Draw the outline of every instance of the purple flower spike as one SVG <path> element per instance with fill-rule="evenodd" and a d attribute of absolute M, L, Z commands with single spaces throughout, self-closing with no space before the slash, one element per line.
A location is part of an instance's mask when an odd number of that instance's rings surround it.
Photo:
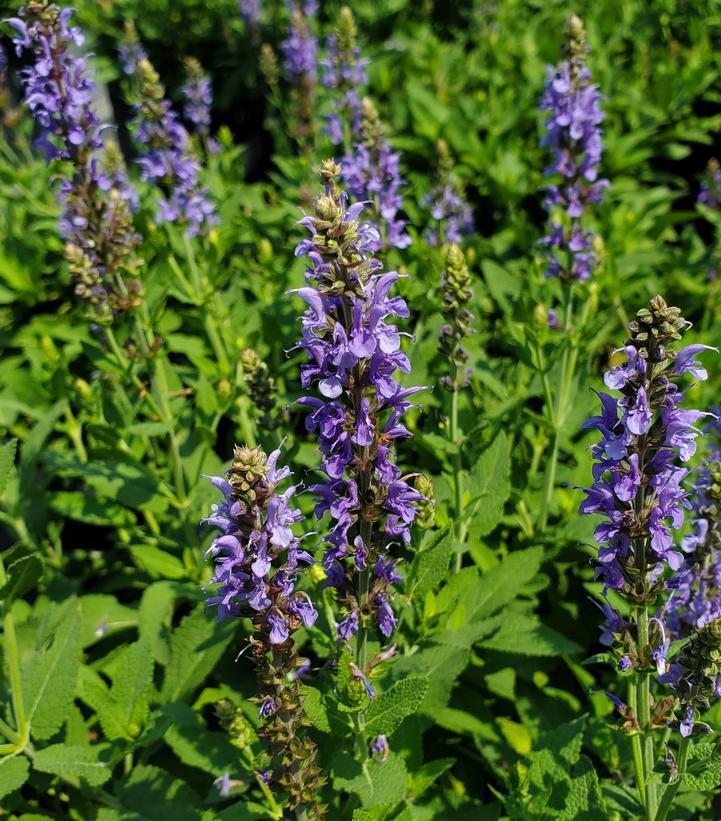
<path fill-rule="evenodd" d="M 548 113 L 541 145 L 551 147 L 554 161 L 546 168 L 546 176 L 561 179 L 547 186 L 545 203 L 549 214 L 549 232 L 539 242 L 548 249 L 547 277 L 557 277 L 570 281 L 584 281 L 590 278 L 597 263 L 597 258 L 593 248 L 594 235 L 580 224 L 591 204 L 602 202 L 608 180 L 597 178 L 602 146 L 600 125 L 605 117 L 599 106 L 601 92 L 591 82 L 591 74 L 585 64 L 587 49 L 582 22 L 574 15 L 569 25 L 568 59 L 554 68 L 550 67 L 540 107 L 542 112 Z M 558 208 L 566 214 L 563 226 L 555 217 Z"/>
<path fill-rule="evenodd" d="M 679 603 L 691 596 L 684 554 L 676 549 L 674 535 L 683 525 L 684 511 L 692 506 L 681 484 L 688 472 L 682 465 L 693 452 L 698 431 L 693 425 L 704 414 L 682 408 L 683 393 L 674 380 L 692 369 L 698 379 L 707 376 L 695 358 L 706 347 L 693 345 L 675 352 L 673 345 L 688 327 L 677 308 L 668 307 L 662 298 L 656 295 L 629 325 L 629 340 L 623 351 L 626 360 L 605 373 L 605 386 L 622 394 L 619 398 L 600 392 L 601 413 L 589 419 L 584 427 L 595 428 L 601 439 L 592 447 L 594 485 L 585 489 L 586 497 L 580 507 L 582 513 L 602 516 L 594 534 L 599 547 L 595 576 L 604 582 L 604 591 L 612 587 L 632 603 L 643 601 L 652 585 L 667 568 L 672 572 L 667 584 L 676 590 Z M 680 617 L 674 608 L 662 608 L 650 622 L 648 647 L 638 648 L 634 638 L 635 624 L 626 622 L 608 604 L 600 605 L 608 622 L 600 641 L 618 652 L 622 670 L 655 665 L 659 676 L 668 676 L 671 639 L 678 629 Z M 683 543 L 685 550 L 694 550 L 689 539 Z"/>
<path fill-rule="evenodd" d="M 306 352 L 308 362 L 301 367 L 301 384 L 306 390 L 315 384 L 319 395 L 302 397 L 298 403 L 307 408 L 306 429 L 318 437 L 325 480 L 309 488 L 316 496 L 316 516 L 330 515 L 323 562 L 328 582 L 345 596 L 346 614 L 337 627 L 339 640 L 346 643 L 357 634 L 362 624 L 377 623 L 381 636 L 390 637 L 397 621 L 390 603 L 392 585 L 402 580 L 390 555 L 391 547 L 409 543 L 420 494 L 406 482 L 393 460 L 392 442 L 410 435 L 401 420 L 418 388 L 403 388 L 396 380 L 397 371 L 408 373 L 411 365 L 401 349 L 401 335 L 392 319 L 409 316 L 405 301 L 391 292 L 400 275 L 381 272 L 381 264 L 372 254 L 375 236 L 367 224 L 359 223 L 361 205 L 348 206 L 345 195 L 338 190 L 336 181 L 340 168 L 331 161 L 325 163 L 321 173 L 326 192 L 315 200 L 314 214 L 300 220 L 312 237 L 299 243 L 296 253 L 307 255 L 306 286 L 297 292 L 307 307 L 301 320 L 302 336 L 299 346 Z M 359 574 L 366 574 L 365 590 L 358 589 Z"/>

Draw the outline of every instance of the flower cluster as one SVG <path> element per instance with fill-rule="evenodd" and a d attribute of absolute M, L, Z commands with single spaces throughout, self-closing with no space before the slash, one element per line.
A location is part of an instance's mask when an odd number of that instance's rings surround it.
<path fill-rule="evenodd" d="M 599 546 L 597 577 L 603 580 L 604 589 L 615 588 L 633 604 L 646 606 L 654 601 L 665 583 L 661 577 L 665 566 L 677 572 L 683 565 L 683 555 L 675 548 L 673 535 L 681 526 L 690 503 L 682 484 L 688 472 L 682 465 L 694 456 L 699 431 L 693 424 L 707 414 L 682 407 L 683 393 L 676 382 L 686 372 L 703 381 L 708 375 L 695 357 L 708 346 L 693 344 L 675 351 L 670 345 L 680 339 L 687 326 L 678 309 L 667 306 L 661 297 L 656 295 L 629 325 L 629 338 L 623 350 L 626 360 L 605 373 L 606 388 L 622 393 L 620 399 L 600 392 L 601 413 L 584 423 L 600 432 L 601 439 L 594 447 L 594 482 L 581 506 L 581 513 L 604 516 L 594 533 Z M 658 636 L 650 642 L 653 658 L 635 658 L 636 651 L 643 653 L 645 648 L 637 648 L 626 656 L 622 666 L 642 667 L 651 664 L 663 673 L 670 639 L 660 612 L 654 622 Z M 626 628 L 623 619 L 608 608 L 609 634 L 619 635 Z"/>
<path fill-rule="evenodd" d="M 185 102 L 183 113 L 186 120 L 191 123 L 195 132 L 203 138 L 207 138 L 209 133 L 211 121 L 212 93 L 212 88 L 210 80 L 203 70 L 198 60 L 189 57 L 186 61 L 187 80 L 182 89 Z"/>
<path fill-rule="evenodd" d="M 590 204 L 601 202 L 609 181 L 597 178 L 602 147 L 600 126 L 604 116 L 599 106 L 600 92 L 590 81 L 591 75 L 585 64 L 587 50 L 583 25 L 578 17 L 572 16 L 569 29 L 568 58 L 555 68 L 550 68 L 540 108 L 550 115 L 545 125 L 546 132 L 540 144 L 550 146 L 553 152 L 553 161 L 546 171 L 548 177 L 561 176 L 562 183 L 547 185 L 546 206 L 551 216 L 548 233 L 540 242 L 549 249 L 549 260 L 546 275 L 567 280 L 588 280 L 598 260 L 593 250 L 593 233 L 582 226 L 582 219 Z M 567 217 L 560 221 L 553 216 L 556 208 L 562 209 Z"/>
<path fill-rule="evenodd" d="M 470 233 L 474 226 L 471 208 L 465 199 L 462 185 L 453 172 L 453 160 L 446 142 L 440 138 L 438 142 L 438 185 L 421 200 L 421 205 L 430 208 L 430 215 L 438 225 L 427 230 L 426 239 L 430 245 L 434 246 L 461 242 L 464 235 Z"/>
<path fill-rule="evenodd" d="M 685 636 L 692 627 L 702 627 L 721 616 L 721 451 L 716 443 L 712 442 L 709 447 L 709 454 L 699 469 L 694 488 L 692 501 L 694 514 L 693 531 L 682 539 L 681 546 L 686 556 L 684 567 L 669 583 L 670 588 L 674 591 L 669 605 L 668 620 L 674 636 L 678 638 Z M 721 432 L 717 416 L 705 431 L 718 439 Z"/>
<path fill-rule="evenodd" d="M 134 81 L 137 101 L 134 105 L 133 137 L 141 151 L 138 163 L 143 181 L 162 185 L 168 196 L 161 196 L 157 204 L 156 219 L 160 222 L 180 222 L 185 224 L 187 235 L 192 236 L 205 233 L 218 220 L 208 191 L 200 182 L 200 166 L 192 151 L 189 135 L 165 96 L 165 92 L 158 75 L 139 44 L 134 28 L 130 24 L 121 54 L 126 72 Z"/>
<path fill-rule="evenodd" d="M 238 0 L 238 7 L 240 15 L 246 24 L 254 34 L 259 30 L 261 22 L 262 12 L 261 0 Z"/>
<path fill-rule="evenodd" d="M 717 211 L 721 206 L 721 166 L 717 159 L 713 158 L 708 161 L 705 177 L 702 182 L 697 199 L 698 203 L 702 204 L 709 208 Z"/>
<path fill-rule="evenodd" d="M 291 806 L 311 806 L 319 813 L 323 810 L 317 806 L 317 793 L 323 781 L 315 761 L 317 751 L 314 742 L 300 731 L 305 721 L 298 687 L 298 670 L 302 663 L 295 652 L 293 635 L 301 626 L 312 627 L 317 617 L 317 612 L 308 594 L 295 588 L 301 564 L 311 564 L 314 558 L 302 548 L 292 529 L 303 516 L 292 504 L 294 485 L 281 492 L 277 488 L 291 475 L 288 467 L 278 468 L 279 449 L 267 456 L 259 449 L 236 446 L 232 463 L 225 477 L 210 477 L 211 482 L 222 492 L 224 499 L 204 521 L 221 531 L 207 552 L 215 561 L 215 574 L 211 582 L 218 587 L 206 602 L 217 607 L 219 621 L 231 615 L 251 618 L 253 629 L 250 639 L 260 690 L 260 715 L 264 722 L 261 732 L 273 757 L 275 780 L 291 797 Z"/>
<path fill-rule="evenodd" d="M 286 71 L 291 79 L 297 82 L 304 80 L 309 81 L 314 81 L 317 73 L 317 55 L 318 45 L 310 25 L 310 19 L 314 16 L 316 9 L 312 4 L 309 8 L 292 7 L 291 14 L 291 23 L 288 37 L 282 43 Z"/>
<path fill-rule="evenodd" d="M 443 385 L 451 392 L 456 391 L 468 385 L 471 369 L 465 366 L 469 356 L 463 346 L 464 339 L 473 332 L 472 324 L 473 316 L 467 307 L 473 293 L 470 287 L 471 278 L 463 252 L 458 245 L 450 245 L 446 258 L 446 268 L 442 282 L 442 312 L 446 322 L 442 327 L 440 337 L 440 355 L 448 362 L 454 366 L 452 375 L 446 375 L 443 379 Z"/>
<path fill-rule="evenodd" d="M 335 145 L 349 144 L 351 139 L 356 139 L 360 136 L 362 124 L 361 88 L 368 82 L 367 68 L 369 61 L 361 57 L 360 49 L 357 45 L 357 32 L 354 17 L 349 7 L 344 6 L 340 13 L 336 33 L 328 37 L 327 54 L 319 63 L 323 69 L 322 82 L 325 87 L 334 91 L 332 103 L 333 112 L 327 116 L 327 123 L 324 131 Z"/>
<path fill-rule="evenodd" d="M 140 291 L 134 254 L 138 241 L 132 222 L 131 207 L 137 204 L 137 196 L 129 181 L 119 152 L 110 150 L 105 154 L 101 137 L 101 123 L 91 103 L 95 84 L 88 76 L 86 61 L 73 51 L 85 42 L 80 28 L 70 25 L 73 9 L 61 9 L 46 0 L 33 0 L 21 8 L 19 17 L 8 21 L 16 33 L 13 41 L 18 55 L 28 49 L 34 56 L 34 63 L 21 71 L 26 103 L 40 129 L 39 144 L 48 160 L 69 160 L 73 169 L 61 181 L 60 196 L 62 208 L 60 231 L 66 242 L 65 256 L 76 285 L 75 294 L 92 305 L 97 318 L 109 321 L 115 311 L 133 309 L 140 301 Z"/>
<path fill-rule="evenodd" d="M 409 398 L 421 388 L 402 388 L 395 378 L 395 371 L 410 372 L 408 357 L 401 351 L 401 334 L 388 318 L 409 316 L 404 300 L 389 293 L 400 276 L 396 273 L 381 273 L 381 263 L 371 255 L 377 239 L 372 229 L 358 220 L 364 204 L 347 205 L 345 195 L 337 189 L 336 179 L 342 169 L 332 161 L 326 161 L 320 174 L 326 191 L 315 200 L 314 213 L 300 221 L 312 236 L 298 244 L 296 255 L 307 255 L 306 286 L 297 292 L 308 306 L 302 320 L 302 338 L 298 346 L 306 351 L 309 361 L 300 371 L 303 388 L 316 384 L 321 397 L 305 396 L 298 401 L 311 410 L 306 420 L 307 430 L 318 435 L 325 479 L 311 488 L 317 495 L 316 516 L 330 514 L 332 525 L 325 539 L 324 565 L 330 585 L 345 592 L 349 612 L 338 627 L 339 639 L 347 641 L 373 616 L 383 636 L 390 637 L 396 622 L 390 602 L 390 585 L 401 580 L 389 550 L 394 543 L 408 544 L 420 494 L 403 478 L 391 455 L 394 440 L 410 436 L 401 419 L 410 405 Z"/>
<path fill-rule="evenodd" d="M 374 252 L 395 248 L 402 249 L 411 244 L 411 237 L 406 231 L 406 221 L 398 217 L 404 203 L 400 192 L 403 181 L 400 175 L 400 154 L 393 151 L 385 135 L 385 129 L 371 100 L 367 97 L 362 100 L 362 137 L 353 147 L 352 154 L 343 158 L 342 173 L 349 192 L 355 200 L 371 204 L 372 222 L 375 232 L 368 232 L 369 249 Z"/>

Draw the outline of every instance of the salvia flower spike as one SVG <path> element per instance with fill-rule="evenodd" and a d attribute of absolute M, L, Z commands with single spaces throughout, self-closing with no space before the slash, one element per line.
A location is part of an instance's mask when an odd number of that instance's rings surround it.
<path fill-rule="evenodd" d="M 46 0 L 31 0 L 20 9 L 20 16 L 8 21 L 15 31 L 13 40 L 18 56 L 28 49 L 35 56 L 32 64 L 20 72 L 26 102 L 40 130 L 38 143 L 48 160 L 66 160 L 70 168 L 60 185 L 61 216 L 60 231 L 65 241 L 65 256 L 75 283 L 75 294 L 91 306 L 95 321 L 111 321 L 114 313 L 135 308 L 141 300 L 135 252 L 139 239 L 133 228 L 131 209 L 137 204 L 137 196 L 129 182 L 119 152 L 111 150 L 105 153 L 101 135 L 102 125 L 93 105 L 94 82 L 88 75 L 86 60 L 74 51 L 85 43 L 82 31 L 71 24 L 72 8 L 62 9 Z"/>
<path fill-rule="evenodd" d="M 329 513 L 331 521 L 323 560 L 329 583 L 343 594 L 347 613 L 338 625 L 338 639 L 348 641 L 374 619 L 382 636 L 390 637 L 397 622 L 391 604 L 392 586 L 402 579 L 396 568 L 397 545 L 407 544 L 421 494 L 408 483 L 393 460 L 393 441 L 410 435 L 401 420 L 418 388 L 402 388 L 394 373 L 410 371 L 409 359 L 401 350 L 401 334 L 388 318 L 409 316 L 405 300 L 390 293 L 399 276 L 396 272 L 385 273 L 371 251 L 377 236 L 368 224 L 360 222 L 363 203 L 348 206 L 346 196 L 336 186 L 341 167 L 327 160 L 320 171 L 325 191 L 315 199 L 313 213 L 300 220 L 311 236 L 299 243 L 295 254 L 307 256 L 306 286 L 297 292 L 308 306 L 302 320 L 302 338 L 298 346 L 305 350 L 309 361 L 301 369 L 301 384 L 306 390 L 315 384 L 319 395 L 302 397 L 299 402 L 311 411 L 306 420 L 307 429 L 318 436 L 325 478 L 310 489 L 317 494 L 316 516 Z M 362 652 L 357 661 L 364 674 Z"/>
<path fill-rule="evenodd" d="M 133 84 L 135 118 L 132 127 L 133 137 L 141 152 L 138 161 L 142 180 L 160 185 L 165 193 L 157 202 L 156 218 L 158 222 L 181 223 L 190 237 L 205 233 L 218 221 L 209 192 L 200 182 L 200 165 L 193 153 L 189 135 L 167 99 L 158 75 L 139 42 L 134 28 L 131 23 L 126 29 L 126 41 L 120 52 L 124 67 Z"/>
<path fill-rule="evenodd" d="M 465 235 L 471 232 L 474 227 L 472 211 L 465 197 L 462 184 L 454 172 L 454 163 L 447 143 L 443 139 L 439 139 L 437 144 L 438 162 L 438 184 L 421 201 L 421 205 L 428 207 L 435 225 L 429 228 L 425 236 L 431 246 L 442 246 L 448 243 L 459 244 Z"/>
<path fill-rule="evenodd" d="M 471 371 L 465 366 L 469 356 L 463 345 L 464 339 L 473 332 L 472 322 L 474 318 L 468 306 L 473 294 L 471 287 L 471 278 L 463 252 L 458 245 L 450 245 L 446 255 L 446 267 L 441 284 L 442 294 L 442 311 L 445 321 L 440 333 L 440 352 L 443 358 L 453 366 L 453 372 L 442 379 L 443 385 L 451 392 L 459 390 L 468 385 Z"/>
<path fill-rule="evenodd" d="M 289 795 L 291 808 L 306 807 L 319 818 L 323 813 L 318 794 L 324 782 L 316 762 L 317 749 L 314 742 L 304 731 L 305 718 L 301 701 L 297 673 L 300 661 L 295 650 L 293 636 L 302 626 L 312 627 L 318 614 L 309 595 L 296 587 L 302 567 L 313 563 L 313 557 L 302 548 L 300 540 L 293 532 L 293 526 L 304 517 L 293 505 L 294 485 L 282 491 L 278 488 L 291 474 L 287 467 L 278 468 L 279 448 L 267 456 L 259 448 L 235 447 L 233 460 L 225 477 L 209 477 L 224 497 L 204 521 L 221 531 L 206 553 L 215 560 L 215 574 L 211 582 L 218 587 L 207 600 L 208 606 L 217 606 L 219 620 L 232 616 L 248 617 L 253 624 L 250 639 L 259 687 L 260 736 L 266 741 L 272 760 L 272 778 Z"/>
<path fill-rule="evenodd" d="M 584 424 L 599 431 L 601 438 L 593 447 L 594 484 L 588 489 L 580 512 L 604 516 L 594 533 L 599 546 L 596 574 L 606 589 L 617 589 L 633 606 L 646 608 L 655 602 L 664 584 L 660 577 L 666 567 L 676 573 L 683 565 L 683 556 L 674 543 L 674 534 L 681 526 L 690 502 L 682 484 L 689 471 L 683 466 L 694 456 L 699 429 L 694 424 L 708 414 L 683 407 L 683 393 L 678 384 L 679 378 L 689 372 L 697 379 L 706 379 L 706 372 L 695 358 L 709 346 L 691 345 L 676 350 L 674 346 L 688 326 L 677 308 L 667 306 L 659 295 L 629 323 L 629 336 L 622 350 L 625 360 L 608 371 L 603 378 L 608 389 L 621 394 L 619 398 L 607 393 L 599 393 L 602 411 Z M 628 624 L 609 607 L 603 607 L 608 619 L 606 644 L 618 641 L 621 669 L 656 669 L 663 674 L 670 637 L 661 615 L 651 620 L 650 639 L 645 648 L 631 638 Z"/>
<path fill-rule="evenodd" d="M 193 130 L 201 137 L 207 139 L 209 134 L 211 122 L 211 110 L 213 97 L 211 81 L 204 72 L 198 60 L 194 58 L 186 58 L 186 81 L 182 89 L 184 100 L 183 114 L 187 122 L 191 123 Z"/>
<path fill-rule="evenodd" d="M 592 203 L 601 202 L 609 181 L 598 178 L 598 167 L 602 151 L 601 126 L 604 115 L 600 108 L 600 91 L 591 81 L 591 74 L 586 65 L 587 46 L 582 21 L 574 15 L 570 19 L 567 46 L 567 58 L 556 67 L 548 69 L 548 76 L 540 107 L 548 116 L 541 144 L 552 149 L 553 161 L 546 170 L 546 177 L 562 179 L 559 183 L 549 184 L 546 189 L 546 206 L 549 212 L 548 234 L 539 242 L 548 248 L 547 277 L 557 277 L 569 281 L 590 279 L 598 258 L 593 249 L 594 234 L 584 226 L 583 218 Z"/>
<path fill-rule="evenodd" d="M 367 68 L 369 61 L 361 56 L 360 49 L 357 44 L 357 29 L 351 9 L 345 5 L 340 12 L 335 33 L 328 38 L 327 55 L 319 62 L 323 70 L 322 84 L 333 91 L 332 106 L 333 111 L 326 118 L 324 133 L 328 135 L 334 145 L 344 145 L 346 150 L 350 150 L 350 141 L 357 139 L 361 135 L 362 121 L 362 90 L 368 81 Z"/>
<path fill-rule="evenodd" d="M 376 235 L 369 234 L 370 249 L 375 252 L 385 251 L 391 248 L 404 249 L 410 245 L 412 239 L 406 230 L 406 222 L 400 215 L 404 204 L 401 190 L 403 182 L 400 172 L 400 154 L 394 151 L 386 137 L 386 130 L 371 99 L 366 96 L 362 101 L 362 119 L 361 138 L 355 143 L 351 154 L 342 159 L 342 176 L 352 197 L 357 201 L 371 204 L 368 209 Z"/>

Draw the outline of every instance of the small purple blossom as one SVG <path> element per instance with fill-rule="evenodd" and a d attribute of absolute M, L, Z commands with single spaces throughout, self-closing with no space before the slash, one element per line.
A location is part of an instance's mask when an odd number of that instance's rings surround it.
<path fill-rule="evenodd" d="M 701 184 L 700 190 L 697 198 L 697 202 L 713 210 L 719 210 L 721 207 L 721 166 L 717 159 L 713 158 L 708 161 L 705 176 Z"/>
<path fill-rule="evenodd" d="M 187 63 L 187 79 L 182 89 L 182 93 L 185 100 L 183 114 L 187 122 L 191 123 L 194 131 L 202 137 L 207 138 L 209 134 L 211 119 L 211 110 L 213 97 L 211 81 L 203 71 L 197 60 L 189 59 Z"/>
<path fill-rule="evenodd" d="M 286 70 L 290 78 L 296 82 L 300 80 L 314 81 L 317 73 L 317 42 L 311 28 L 311 20 L 315 13 L 316 8 L 312 7 L 310 12 L 297 8 L 292 12 L 289 34 L 282 44 Z"/>

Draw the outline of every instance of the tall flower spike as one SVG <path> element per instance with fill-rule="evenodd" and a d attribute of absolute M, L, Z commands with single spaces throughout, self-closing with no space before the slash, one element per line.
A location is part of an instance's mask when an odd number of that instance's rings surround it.
<path fill-rule="evenodd" d="M 312 121 L 315 107 L 315 91 L 317 76 L 317 42 L 312 30 L 311 21 L 317 10 L 315 4 L 310 3 L 300 4 L 289 3 L 291 17 L 289 34 L 282 44 L 286 72 L 295 87 L 296 95 L 297 121 L 295 125 L 295 135 L 301 146 L 308 147 L 313 133 Z"/>
<path fill-rule="evenodd" d="M 211 83 L 209 77 L 205 74 L 199 61 L 194 58 L 187 58 L 185 64 L 187 78 L 182 90 L 185 101 L 183 112 L 186 121 L 191 123 L 194 131 L 201 137 L 207 139 L 210 130 L 211 118 L 211 109 L 213 96 Z"/>
<path fill-rule="evenodd" d="M 471 370 L 465 366 L 469 356 L 463 346 L 464 339 L 473 332 L 472 322 L 474 317 L 467 307 L 473 294 L 470 287 L 471 277 L 462 251 L 458 245 L 450 245 L 446 257 L 446 269 L 442 282 L 442 312 L 446 322 L 441 329 L 440 340 L 440 352 L 443 358 L 454 366 L 454 373 L 443 377 L 443 385 L 451 392 L 459 390 L 468 385 Z"/>
<path fill-rule="evenodd" d="M 204 521 L 221 531 L 206 553 L 215 559 L 215 574 L 212 581 L 218 588 L 207 600 L 209 606 L 218 606 L 218 620 L 231 616 L 250 617 L 253 626 L 250 638 L 260 691 L 260 714 L 263 724 L 259 733 L 266 742 L 272 758 L 273 778 L 289 795 L 291 808 L 304 807 L 320 818 L 325 810 L 319 802 L 319 791 L 325 782 L 316 763 L 317 750 L 314 742 L 303 730 L 305 720 L 296 672 L 301 663 L 294 648 L 293 634 L 303 626 L 312 627 L 317 617 L 317 612 L 308 594 L 295 588 L 301 565 L 313 563 L 313 559 L 303 548 L 291 528 L 304 517 L 291 503 L 295 487 L 289 486 L 281 493 L 278 488 L 290 475 L 288 467 L 278 468 L 279 448 L 267 457 L 259 448 L 235 447 L 233 460 L 225 477 L 209 477 L 224 496 L 223 503 L 213 506 L 211 515 Z"/>
<path fill-rule="evenodd" d="M 674 592 L 670 603 L 669 621 L 675 637 L 680 638 L 688 634 L 692 627 L 700 628 L 721 616 L 721 448 L 721 427 L 718 420 L 721 409 L 715 409 L 715 418 L 707 427 L 706 434 L 715 438 L 709 444 L 709 454 L 697 471 L 692 501 L 694 515 L 693 530 L 682 539 L 681 546 L 686 556 L 684 567 L 672 581 L 671 588 Z"/>
<path fill-rule="evenodd" d="M 439 139 L 437 144 L 438 162 L 438 183 L 430 193 L 423 197 L 420 204 L 430 208 L 431 217 L 437 224 L 427 230 L 426 237 L 428 243 L 433 246 L 449 243 L 460 243 L 465 235 L 471 232 L 474 226 L 472 212 L 465 198 L 462 184 L 453 171 L 453 160 L 447 144 L 444 139 Z"/>
<path fill-rule="evenodd" d="M 390 586 L 400 581 L 393 545 L 407 544 L 421 494 L 411 487 L 392 460 L 392 442 L 410 435 L 401 420 L 418 388 L 402 388 L 395 379 L 395 371 L 410 372 L 409 360 L 400 349 L 401 335 L 389 317 L 408 317 L 408 310 L 403 298 L 388 295 L 400 276 L 396 272 L 381 273 L 381 264 L 370 252 L 377 238 L 367 224 L 358 223 L 363 204 L 347 205 L 346 197 L 336 187 L 341 168 L 331 160 L 322 165 L 321 178 L 326 189 L 314 202 L 314 212 L 300 221 L 312 236 L 298 244 L 295 255 L 307 255 L 306 286 L 297 292 L 308 306 L 302 320 L 302 338 L 298 346 L 305 350 L 310 361 L 300 369 L 303 389 L 316 384 L 320 396 L 306 396 L 298 401 L 310 410 L 306 423 L 307 430 L 318 435 L 325 480 L 310 488 L 317 494 L 316 514 L 320 519 L 327 511 L 332 519 L 323 561 L 329 584 L 345 594 L 346 615 L 338 627 L 339 638 L 346 642 L 373 617 L 384 637 L 392 635 L 396 620 L 391 606 Z M 359 658 L 359 668 L 365 673 L 363 660 Z"/>
<path fill-rule="evenodd" d="M 61 217 L 59 230 L 65 241 L 65 256 L 75 283 L 76 295 L 91 305 L 96 319 L 109 322 L 114 312 L 135 307 L 141 298 L 135 254 L 138 238 L 134 231 L 130 208 L 137 200 L 122 163 L 112 152 L 104 155 L 100 120 L 92 105 L 95 83 L 88 77 L 86 61 L 73 51 L 85 42 L 80 28 L 71 25 L 72 8 L 62 9 L 46 0 L 33 0 L 21 8 L 19 17 L 8 21 L 16 33 L 13 40 L 18 56 L 28 49 L 34 56 L 34 62 L 20 72 L 26 102 L 39 128 L 39 144 L 48 160 L 67 160 L 72 167 L 60 184 Z"/>
<path fill-rule="evenodd" d="M 597 86 L 590 83 L 591 75 L 585 63 L 588 50 L 582 21 L 575 15 L 570 18 L 567 48 L 568 59 L 549 69 L 540 109 L 549 114 L 541 144 L 552 148 L 554 160 L 546 169 L 546 177 L 561 177 L 561 184 L 549 184 L 546 189 L 546 207 L 549 213 L 549 232 L 540 242 L 548 248 L 549 261 L 545 276 L 584 281 L 592 275 L 597 259 L 593 249 L 594 234 L 583 226 L 583 218 L 592 203 L 601 202 L 609 182 L 597 177 L 602 147 L 600 126 L 604 117 L 599 105 L 600 93 Z"/>
<path fill-rule="evenodd" d="M 688 326 L 677 308 L 668 307 L 659 295 L 629 323 L 629 337 L 623 350 L 626 361 L 611 368 L 603 378 L 608 389 L 622 393 L 620 398 L 600 392 L 601 413 L 588 420 L 583 427 L 595 428 L 602 437 L 593 447 L 594 482 L 580 508 L 584 514 L 600 514 L 604 519 L 594 532 L 599 546 L 596 574 L 604 583 L 604 589 L 615 588 L 633 605 L 645 607 L 653 603 L 665 584 L 660 576 L 666 566 L 676 573 L 683 565 L 683 555 L 674 547 L 674 534 L 681 526 L 690 502 L 681 484 L 688 472 L 682 465 L 694 456 L 699 431 L 693 424 L 709 414 L 682 408 L 683 393 L 676 382 L 687 372 L 700 380 L 708 376 L 695 357 L 708 346 L 691 345 L 676 351 L 673 347 Z M 626 663 L 640 669 L 663 669 L 668 637 L 659 613 L 656 640 L 649 643 L 656 656 L 638 657 L 638 653 L 650 653 L 649 648 L 632 648 Z M 609 634 L 619 634 L 624 621 L 608 607 Z"/>
<path fill-rule="evenodd" d="M 328 135 L 334 145 L 344 145 L 348 151 L 352 141 L 361 137 L 362 117 L 362 97 L 361 90 L 368 82 L 367 68 L 369 61 L 361 56 L 360 49 L 357 45 L 357 31 L 355 22 L 351 9 L 345 5 L 340 12 L 335 33 L 329 36 L 327 44 L 327 55 L 320 62 L 323 69 L 322 82 L 324 86 L 334 92 L 332 99 L 332 113 L 327 115 L 324 133 Z"/>
<path fill-rule="evenodd" d="M 394 248 L 402 249 L 410 245 L 411 239 L 406 230 L 406 221 L 398 217 L 404 203 L 400 191 L 403 181 L 400 175 L 400 154 L 393 151 L 385 135 L 385 128 L 372 101 L 367 97 L 362 100 L 362 137 L 353 147 L 353 153 L 342 160 L 343 178 L 352 197 L 359 202 L 370 203 L 371 221 L 377 235 L 369 238 L 371 251 L 378 252 Z"/>
<path fill-rule="evenodd" d="M 192 236 L 206 233 L 218 220 L 207 189 L 200 183 L 200 166 L 192 151 L 189 135 L 165 96 L 165 92 L 158 75 L 139 44 L 134 27 L 129 23 L 126 29 L 126 42 L 121 52 L 126 72 L 132 79 L 136 101 L 134 105 L 135 115 L 132 126 L 132 135 L 141 152 L 138 162 L 143 180 L 161 186 L 166 193 L 157 202 L 156 218 L 158 222 L 177 222 L 185 225 L 187 235 Z"/>

